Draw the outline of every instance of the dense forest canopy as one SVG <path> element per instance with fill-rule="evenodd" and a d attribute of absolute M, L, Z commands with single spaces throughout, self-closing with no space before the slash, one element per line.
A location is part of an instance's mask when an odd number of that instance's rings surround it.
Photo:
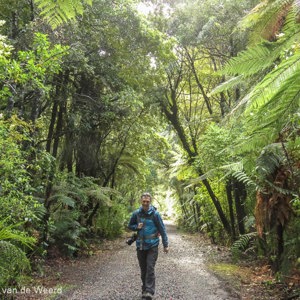
<path fill-rule="evenodd" d="M 158 208 L 188 230 L 205 232 L 213 242 L 230 245 L 237 256 L 247 249 L 269 258 L 275 272 L 287 273 L 299 264 L 300 160 L 299 59 L 300 1 L 207 0 L 149 1 L 119 0 L 68 1 L 36 0 L 5 1 L 1 0 L 0 73 L 0 255 L 1 262 L 0 286 L 18 283 L 31 264 L 27 254 L 45 256 L 54 248 L 71 256 L 88 247 L 89 238 L 114 237 L 121 233 L 131 211 L 137 207 L 140 193 L 146 191 L 153 193 Z M 15 258 L 11 264 L 11 252 Z"/>

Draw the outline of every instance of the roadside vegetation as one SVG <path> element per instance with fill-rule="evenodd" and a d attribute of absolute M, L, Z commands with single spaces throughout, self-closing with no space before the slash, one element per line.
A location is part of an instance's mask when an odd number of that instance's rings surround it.
<path fill-rule="evenodd" d="M 30 275 L 31 270 L 38 271 L 50 255 L 75 257 L 89 252 L 92 241 L 119 236 L 123 231 L 131 211 L 137 207 L 140 193 L 146 191 L 153 193 L 158 207 L 166 216 L 175 218 L 179 226 L 189 231 L 205 233 L 213 243 L 231 248 L 232 260 L 266 264 L 277 282 L 299 285 L 300 243 L 300 80 L 300 4 L 297 0 L 271 1 L 238 0 L 114 1 L 97 0 L 81 1 L 20 0 L 16 1 L 1 1 L 0 78 L 0 288 L 20 286 Z"/>

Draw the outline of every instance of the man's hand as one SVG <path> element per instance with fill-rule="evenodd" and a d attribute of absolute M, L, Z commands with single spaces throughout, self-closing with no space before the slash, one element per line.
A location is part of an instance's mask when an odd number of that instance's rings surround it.
<path fill-rule="evenodd" d="M 167 254 L 169 252 L 169 248 L 168 247 L 164 247 L 163 251 L 165 251 L 163 252 Z"/>
<path fill-rule="evenodd" d="M 139 230 L 140 229 L 143 227 L 143 223 L 138 223 L 137 229 Z"/>

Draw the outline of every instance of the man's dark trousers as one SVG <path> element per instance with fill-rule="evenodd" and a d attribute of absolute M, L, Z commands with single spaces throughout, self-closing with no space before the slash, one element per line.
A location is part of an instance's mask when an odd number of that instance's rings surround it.
<path fill-rule="evenodd" d="M 142 291 L 150 292 L 153 296 L 155 292 L 155 266 L 158 255 L 158 246 L 155 247 L 153 247 L 148 250 L 137 250 L 137 255 L 141 272 L 141 277 L 143 285 L 142 287 Z"/>

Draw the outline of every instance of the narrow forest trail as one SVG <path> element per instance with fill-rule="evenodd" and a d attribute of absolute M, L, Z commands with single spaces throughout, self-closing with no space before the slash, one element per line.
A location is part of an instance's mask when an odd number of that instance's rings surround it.
<path fill-rule="evenodd" d="M 136 254 L 135 245 L 127 246 L 123 238 L 111 243 L 110 248 L 85 260 L 81 260 L 60 270 L 62 274 L 58 284 L 63 284 L 62 293 L 56 294 L 54 299 L 84 299 L 94 300 L 98 299 L 105 300 L 134 300 L 141 299 L 141 289 L 139 269 Z M 215 276 L 208 272 L 204 262 L 205 252 L 208 248 L 207 241 L 202 241 L 202 243 L 206 243 L 205 247 L 201 247 L 201 239 L 193 239 L 189 234 L 180 234 L 172 223 L 166 222 L 170 245 L 170 252 L 164 255 L 161 244 L 160 249 L 159 256 L 156 267 L 156 294 L 153 299 L 160 299 L 177 300 L 181 299 L 190 300 L 196 299 L 211 300 L 240 299 L 236 296 L 231 295 L 226 289 L 224 284 L 218 280 Z M 43 299 L 46 299 L 45 294 Z"/>

